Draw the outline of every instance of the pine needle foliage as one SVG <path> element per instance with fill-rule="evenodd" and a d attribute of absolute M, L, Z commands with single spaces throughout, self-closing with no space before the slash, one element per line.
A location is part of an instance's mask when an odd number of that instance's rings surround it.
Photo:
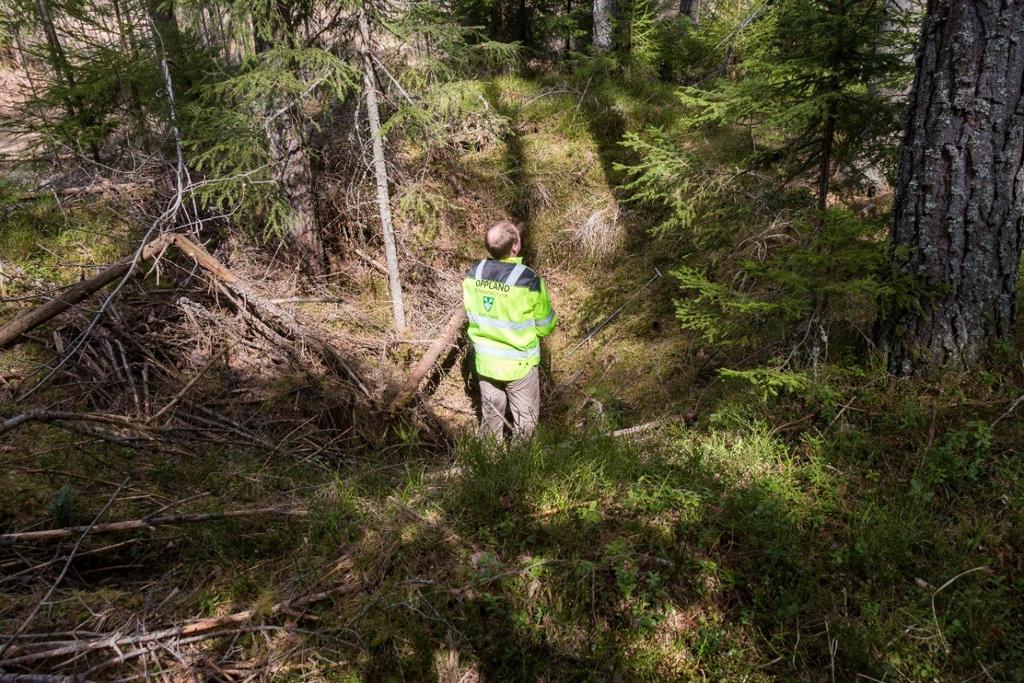
<path fill-rule="evenodd" d="M 360 74 L 354 66 L 326 50 L 312 47 L 296 48 L 277 46 L 247 58 L 236 71 L 197 86 L 197 97 L 183 112 L 186 134 L 184 144 L 191 162 L 208 180 L 198 184 L 195 193 L 204 205 L 221 213 L 235 215 L 247 223 L 254 217 L 264 239 L 282 233 L 292 210 L 276 182 L 277 168 L 268 142 L 270 129 L 276 119 L 305 112 L 307 124 L 316 125 L 316 119 L 309 114 L 322 110 L 326 101 L 343 99 L 357 88 Z"/>
<path fill-rule="evenodd" d="M 790 0 L 776 4 L 746 35 L 743 43 L 748 48 L 733 77 L 719 79 L 709 88 L 692 86 L 681 89 L 682 101 L 694 110 L 689 122 L 693 125 L 747 126 L 754 142 L 750 162 L 782 165 L 794 178 L 819 165 L 827 143 L 825 135 L 833 135 L 830 153 L 838 170 L 851 170 L 851 163 L 892 163 L 882 155 L 890 153 L 903 102 L 886 94 L 907 84 L 910 74 L 903 35 L 886 24 L 885 3 L 880 0 Z"/>
<path fill-rule="evenodd" d="M 165 111 L 163 82 L 152 46 L 151 34 L 138 7 L 121 2 L 109 4 L 83 0 L 45 0 L 41 1 L 13 0 L 4 7 L 3 22 L 9 35 L 21 35 L 22 56 L 26 65 L 46 67 L 34 70 L 33 97 L 23 105 L 15 118 L 17 126 L 33 132 L 43 145 L 67 148 L 98 156 L 99 149 L 115 134 L 123 135 L 132 144 L 147 148 L 153 136 L 148 123 L 149 116 Z"/>
<path fill-rule="evenodd" d="M 902 100 L 897 94 L 909 76 L 905 35 L 880 0 L 784 0 L 775 4 L 747 2 L 745 11 L 734 7 L 732 28 L 721 19 L 710 22 L 725 48 L 726 71 L 704 83 L 682 87 L 678 93 L 687 113 L 674 128 L 626 134 L 621 144 L 633 153 L 633 161 L 617 166 L 627 178 L 623 186 L 629 200 L 653 211 L 653 231 L 693 257 L 675 272 L 685 294 L 676 303 L 681 324 L 718 349 L 747 348 L 752 363 L 795 369 L 831 354 L 839 358 L 868 341 L 876 305 L 900 294 L 887 270 L 883 244 L 885 213 L 873 205 L 863 212 L 855 198 L 864 194 L 866 170 L 884 187 L 879 175 L 891 174 Z"/>

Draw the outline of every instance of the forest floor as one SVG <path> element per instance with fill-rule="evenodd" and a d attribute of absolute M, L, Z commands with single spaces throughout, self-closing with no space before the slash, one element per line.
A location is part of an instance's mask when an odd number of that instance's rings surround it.
<path fill-rule="evenodd" d="M 1017 445 L 1024 429 L 1012 407 L 1023 386 L 1021 361 L 1006 353 L 993 372 L 904 382 L 872 369 L 825 368 L 803 395 L 759 393 L 714 372 L 729 360 L 679 329 L 671 300 L 681 295 L 669 273 L 680 261 L 649 236 L 644 214 L 621 203 L 615 162 L 625 160 L 621 134 L 669 121 L 679 105 L 668 88 L 503 77 L 469 84 L 504 124 L 435 159 L 421 158 L 416 146 L 398 146 L 396 168 L 410 169 L 395 198 L 412 330 L 402 341 L 391 334 L 386 280 L 355 251 L 332 260 L 332 276 L 310 283 L 269 252 L 232 239 L 216 245 L 215 256 L 343 352 L 379 396 L 398 383 L 459 304 L 460 275 L 480 254 L 482 228 L 509 214 L 525 223 L 528 260 L 546 279 L 562 323 L 544 349 L 544 426 L 535 441 L 497 452 L 471 438 L 475 409 L 463 350 L 448 356 L 415 410 L 387 427 L 323 369 L 307 372 L 257 339 L 247 322 L 221 308 L 216 289 L 188 280 L 188 264 L 167 262 L 162 280 L 127 290 L 115 316 L 140 339 L 164 339 L 159 361 L 176 363 L 182 380 L 208 372 L 179 403 L 240 436 L 198 447 L 171 439 L 204 422 L 172 412 L 165 441 L 111 443 L 110 436 L 37 422 L 0 436 L 0 533 L 146 518 L 153 515 L 276 507 L 293 513 L 153 526 L 142 530 L 0 546 L 0 633 L 0 668 L 8 672 L 78 673 L 90 679 L 305 680 L 658 680 L 1023 680 L 1024 662 L 1024 464 Z M 125 253 L 137 231 L 119 207 L 139 200 L 104 196 L 75 203 L 39 202 L 31 214 L 0 222 L 0 264 L 12 299 L 76 280 L 90 263 L 108 263 Z M 61 377 L 31 398 L 33 407 L 118 405 L 147 423 L 155 411 L 118 367 L 117 327 L 109 324 L 89 357 L 99 367 L 88 383 Z M 0 356 L 3 417 L 24 411 L 24 383 L 88 317 L 80 314 Z M 154 405 L 167 405 L 183 382 L 150 388 Z M 353 445 L 360 430 L 382 433 L 376 448 Z M 622 438 L 613 431 L 660 420 L 663 425 Z M 4 301 L 0 315 L 5 320 L 25 302 Z M 613 320 L 581 346 L 588 333 L 615 313 Z"/>

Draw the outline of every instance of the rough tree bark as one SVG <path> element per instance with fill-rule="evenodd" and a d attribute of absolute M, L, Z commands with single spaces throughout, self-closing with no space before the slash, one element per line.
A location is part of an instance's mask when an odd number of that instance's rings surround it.
<path fill-rule="evenodd" d="M 919 280 L 925 289 L 918 306 L 895 311 L 883 323 L 884 340 L 888 345 L 890 370 L 903 374 L 915 373 L 930 367 L 967 364 L 977 359 L 993 340 L 1010 334 L 1017 315 L 1017 284 L 1024 219 L 1024 44 L 1024 3 L 993 0 L 929 0 L 910 101 L 898 178 L 891 238 L 896 269 Z"/>
<path fill-rule="evenodd" d="M 612 49 L 613 41 L 613 25 L 612 20 L 614 12 L 614 0 L 594 0 L 593 5 L 593 48 L 595 52 L 606 53 Z"/>
<path fill-rule="evenodd" d="M 402 287 L 390 206 L 390 197 L 377 98 L 378 88 L 370 50 L 369 27 L 365 11 L 359 11 L 359 26 L 361 37 L 361 52 L 364 70 L 364 80 L 371 137 L 378 206 L 382 229 L 386 263 L 396 331 L 400 335 L 404 333 L 406 325 Z"/>
<path fill-rule="evenodd" d="M 679 10 L 681 15 L 689 17 L 693 24 L 699 25 L 700 0 L 680 0 L 680 5 Z"/>
<path fill-rule="evenodd" d="M 268 113 L 271 117 L 265 127 L 272 157 L 278 163 L 277 182 L 281 194 L 291 211 L 285 227 L 287 235 L 299 252 L 304 267 L 311 272 L 318 273 L 322 270 L 324 257 L 317 217 L 312 169 L 305 130 L 298 104 L 293 104 L 281 112 L 282 102 L 273 100 L 268 103 Z M 286 3 L 276 1 L 270 9 L 272 13 L 273 41 L 256 33 L 255 48 L 257 53 L 267 53 L 276 45 L 294 47 L 292 17 Z"/>

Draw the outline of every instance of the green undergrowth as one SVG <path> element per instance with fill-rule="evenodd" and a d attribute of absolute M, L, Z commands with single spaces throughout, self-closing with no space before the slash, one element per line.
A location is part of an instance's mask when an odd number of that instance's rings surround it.
<path fill-rule="evenodd" d="M 603 78 L 597 61 L 567 75 L 504 76 L 467 85 L 478 126 L 443 154 L 404 140 L 402 163 L 428 170 L 397 190 L 395 207 L 407 248 L 438 268 L 460 270 L 480 254 L 479 239 L 486 222 L 508 215 L 526 224 L 530 262 L 547 278 L 563 325 L 545 346 L 546 429 L 532 442 L 503 450 L 464 437 L 444 461 L 419 449 L 414 427 L 396 430 L 404 440 L 387 450 L 329 463 L 237 448 L 182 456 L 105 447 L 40 424 L 26 427 L 1 444 L 0 528 L 18 530 L 89 522 L 124 478 L 127 487 L 105 519 L 133 519 L 178 500 L 191 512 L 274 505 L 308 508 L 306 518 L 268 516 L 164 527 L 124 539 L 132 543 L 74 566 L 58 602 L 42 612 L 34 629 L 106 628 L 94 615 L 153 614 L 151 626 L 252 608 L 262 620 L 276 601 L 333 587 L 342 591 L 308 609 L 313 619 L 286 622 L 301 629 L 279 640 L 245 633 L 232 642 L 254 658 L 287 658 L 296 644 L 319 654 L 304 661 L 304 676 L 326 680 L 481 680 L 748 680 L 1023 680 L 1022 469 L 1019 447 L 1024 425 L 1015 410 L 1024 371 L 1007 346 L 990 359 L 989 370 L 908 381 L 889 377 L 858 349 L 840 362 L 778 368 L 680 329 L 674 298 L 683 299 L 672 270 L 696 263 L 679 235 L 649 232 L 665 215 L 641 203 L 622 203 L 623 165 L 635 161 L 636 149 L 620 144 L 625 133 L 670 126 L 682 106 L 668 86 Z M 52 282 L 74 279 L 60 263 L 74 256 L 99 264 L 117 255 L 78 241 L 56 204 L 39 203 L 37 221 L 0 226 L 0 253 Z M 344 291 L 360 314 L 336 322 L 340 330 L 380 334 L 389 327 L 383 278 Z M 0 593 L 12 610 L 0 613 L 0 631 L 10 630 L 40 597 L 33 589 Z M 666 415 L 687 416 L 690 422 L 617 439 L 610 431 Z M 730 154 L 713 130 L 693 152 Z M 409 299 L 437 303 L 410 275 Z M 871 311 L 857 299 L 850 304 L 858 324 L 868 325 Z M 576 342 L 618 310 L 614 320 L 577 350 Z M 757 319 L 748 341 L 763 343 L 765 324 Z M 421 351 L 405 349 L 396 360 L 411 366 Z M 462 379 L 452 370 L 449 382 L 463 399 Z"/>
<path fill-rule="evenodd" d="M 511 681 L 546 676 L 553 680 L 707 678 L 714 680 L 816 679 L 832 669 L 844 680 L 863 674 L 883 680 L 958 680 L 983 672 L 1013 680 L 1024 654 L 1014 623 L 1020 619 L 1019 544 L 1021 464 L 1012 445 L 1021 423 L 988 426 L 1007 403 L 992 396 L 992 408 L 961 406 L 957 395 L 965 386 L 943 386 L 936 397 L 921 386 L 880 379 L 850 386 L 849 408 L 805 405 L 818 413 L 801 429 L 780 420 L 787 407 L 745 398 L 749 392 L 734 392 L 696 425 L 633 445 L 611 437 L 553 432 L 526 446 L 498 452 L 477 443 L 463 446 L 459 475 L 434 489 L 414 480 L 399 497 L 429 524 L 427 538 L 403 530 L 418 568 L 402 563 L 398 583 L 432 582 L 400 600 L 403 629 L 387 628 L 390 651 L 376 651 L 390 670 L 416 667 L 401 656 L 398 643 L 451 640 L 486 678 Z M 418 655 L 427 666 L 429 648 Z"/>
<path fill-rule="evenodd" d="M 197 460 L 115 453 L 115 470 L 135 465 L 148 488 L 171 499 L 209 491 L 189 507 L 218 509 L 274 502 L 308 507 L 307 519 L 259 518 L 160 529 L 125 553 L 138 581 L 154 580 L 170 565 L 178 591 L 161 610 L 162 618 L 191 618 L 253 608 L 263 612 L 285 597 L 338 585 L 345 592 L 311 609 L 317 620 L 292 638 L 329 654 L 331 676 L 359 680 L 432 680 L 444 670 L 474 671 L 485 680 L 828 680 L 852 680 L 859 674 L 879 680 L 964 680 L 986 671 L 997 680 L 1016 680 L 1022 670 L 1020 548 L 1022 465 L 1017 447 L 1024 425 L 1014 414 L 1002 419 L 1022 370 L 1007 360 L 1002 375 L 909 382 L 874 376 L 822 375 L 810 380 L 829 389 L 782 390 L 766 399 L 737 380 L 722 380 L 696 424 L 653 432 L 631 441 L 600 431 L 577 432 L 549 428 L 528 444 L 503 449 L 471 440 L 460 443 L 450 462 L 428 463 L 414 448 L 327 469 L 248 453 L 211 453 Z M 87 521 L 101 506 L 108 487 L 51 476 L 33 480 L 34 508 L 5 512 L 22 528 L 52 524 L 58 516 Z M 41 626 L 67 627 L 102 605 L 128 613 L 144 603 L 127 585 L 80 584 L 76 575 L 69 585 L 82 601 L 48 611 Z M 39 461 L 52 469 L 99 468 L 105 461 L 86 452 L 76 462 Z M 153 501 L 120 502 L 110 518 L 138 517 Z M 273 642 L 246 636 L 237 641 L 252 653 L 273 653 Z M 10 489 L 18 468 L 10 468 L 4 486 Z"/>
<path fill-rule="evenodd" d="M 11 198 L 9 208 L 0 203 L 0 212 L 5 208 L 11 209 L 0 215 L 0 262 L 4 267 L 7 292 L 22 293 L 33 290 L 40 282 L 57 284 L 77 280 L 82 272 L 92 275 L 91 266 L 107 264 L 121 255 L 125 249 L 127 232 L 123 220 L 100 203 L 64 205 L 53 198 L 44 197 L 39 199 L 22 201 Z"/>

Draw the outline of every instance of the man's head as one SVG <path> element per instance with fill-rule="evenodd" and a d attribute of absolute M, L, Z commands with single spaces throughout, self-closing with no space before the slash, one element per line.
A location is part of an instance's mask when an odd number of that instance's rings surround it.
<path fill-rule="evenodd" d="M 502 220 L 491 226 L 487 231 L 485 239 L 485 245 L 488 252 L 494 259 L 502 259 L 518 255 L 521 250 L 520 232 L 517 226 L 510 221 Z"/>

